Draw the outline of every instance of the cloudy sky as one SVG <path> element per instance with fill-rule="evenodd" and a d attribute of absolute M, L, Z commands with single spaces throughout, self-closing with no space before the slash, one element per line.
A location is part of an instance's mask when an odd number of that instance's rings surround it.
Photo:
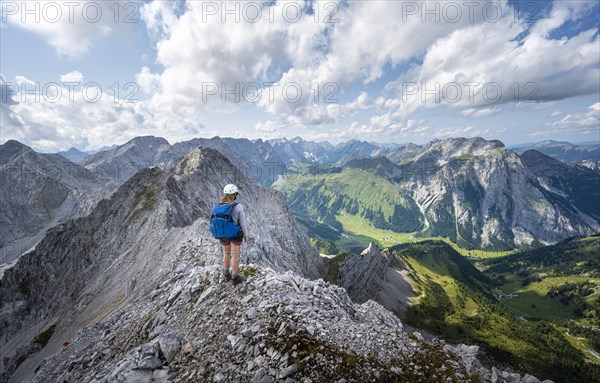
<path fill-rule="evenodd" d="M 172 142 L 198 137 L 226 136 L 256 138 L 302 137 L 307 139 L 337 142 L 353 138 L 376 142 L 423 143 L 435 138 L 480 136 L 513 144 L 551 139 L 578 142 L 600 140 L 600 75 L 599 6 L 597 1 L 336 1 L 142 1 L 0 1 L 2 21 L 0 25 L 1 142 L 14 138 L 42 151 L 59 151 L 74 146 L 84 151 L 126 141 L 138 135 L 162 136 Z"/>

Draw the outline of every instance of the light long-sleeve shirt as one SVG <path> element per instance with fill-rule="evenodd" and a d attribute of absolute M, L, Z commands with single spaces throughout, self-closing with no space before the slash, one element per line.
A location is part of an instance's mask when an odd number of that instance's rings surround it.
<path fill-rule="evenodd" d="M 232 213 L 232 217 L 234 221 L 235 224 L 240 226 L 242 230 L 244 236 L 248 236 L 248 232 L 246 223 L 245 214 L 242 204 L 238 204 L 234 206 Z"/>

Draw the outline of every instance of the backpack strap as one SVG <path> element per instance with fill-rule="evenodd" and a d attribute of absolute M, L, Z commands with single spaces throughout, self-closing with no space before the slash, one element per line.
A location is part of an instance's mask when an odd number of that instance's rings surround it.
<path fill-rule="evenodd" d="M 228 210 L 228 214 L 232 216 L 232 211 L 234 207 L 238 204 L 236 201 L 231 202 L 233 203 L 229 203 L 230 207 L 229 212 Z"/>

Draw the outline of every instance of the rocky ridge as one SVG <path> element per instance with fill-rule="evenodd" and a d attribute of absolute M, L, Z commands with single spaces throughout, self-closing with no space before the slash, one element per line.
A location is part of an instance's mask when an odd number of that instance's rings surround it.
<path fill-rule="evenodd" d="M 219 266 L 194 266 L 194 257 L 189 254 L 181 256 L 173 274 L 144 298 L 110 315 L 101 321 L 82 330 L 70 344 L 54 356 L 43 361 L 32 382 L 63 381 L 77 381 L 85 383 L 120 382 L 289 382 L 495 382 L 540 382 L 533 377 L 483 367 L 477 359 L 477 346 L 449 345 L 440 340 L 425 342 L 418 333 L 408 334 L 395 316 L 373 301 L 357 304 L 352 303 L 344 289 L 319 280 L 309 281 L 291 272 L 281 273 L 251 265 L 243 268 L 248 278 L 246 284 L 236 287 L 223 283 Z"/>
<path fill-rule="evenodd" d="M 88 216 L 66 222 L 52 229 L 32 251 L 23 255 L 15 266 L 6 271 L 0 282 L 0 352 L 13 359 L 4 369 L 14 369 L 20 347 L 28 346 L 40 328 L 56 322 L 56 332 L 63 332 L 73 328 L 80 328 L 148 293 L 155 285 L 169 278 L 171 263 L 183 250 L 197 254 L 196 264 L 209 265 L 220 261 L 221 256 L 220 245 L 208 233 L 208 220 L 211 207 L 219 198 L 223 183 L 235 182 L 241 190 L 241 202 L 245 205 L 251 241 L 245 245 L 242 258 L 279 271 L 292 270 L 313 278 L 320 275 L 323 261 L 295 222 L 280 193 L 260 187 L 247 178 L 220 153 L 212 149 L 200 148 L 193 151 L 172 170 L 149 168 L 138 173 L 121 187 L 108 199 L 102 200 Z M 35 368 L 35 362 L 24 362 L 23 370 Z"/>

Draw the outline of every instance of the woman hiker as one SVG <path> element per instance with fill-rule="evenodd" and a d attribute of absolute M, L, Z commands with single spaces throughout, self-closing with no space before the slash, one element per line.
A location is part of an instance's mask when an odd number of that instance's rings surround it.
<path fill-rule="evenodd" d="M 239 191 L 236 185 L 229 184 L 224 187 L 221 203 L 213 208 L 211 215 L 211 231 L 214 237 L 220 240 L 223 249 L 224 279 L 227 284 L 230 280 L 234 286 L 244 281 L 244 279 L 239 273 L 240 249 L 242 241 L 248 241 L 248 233 L 243 206 L 236 201 Z"/>

